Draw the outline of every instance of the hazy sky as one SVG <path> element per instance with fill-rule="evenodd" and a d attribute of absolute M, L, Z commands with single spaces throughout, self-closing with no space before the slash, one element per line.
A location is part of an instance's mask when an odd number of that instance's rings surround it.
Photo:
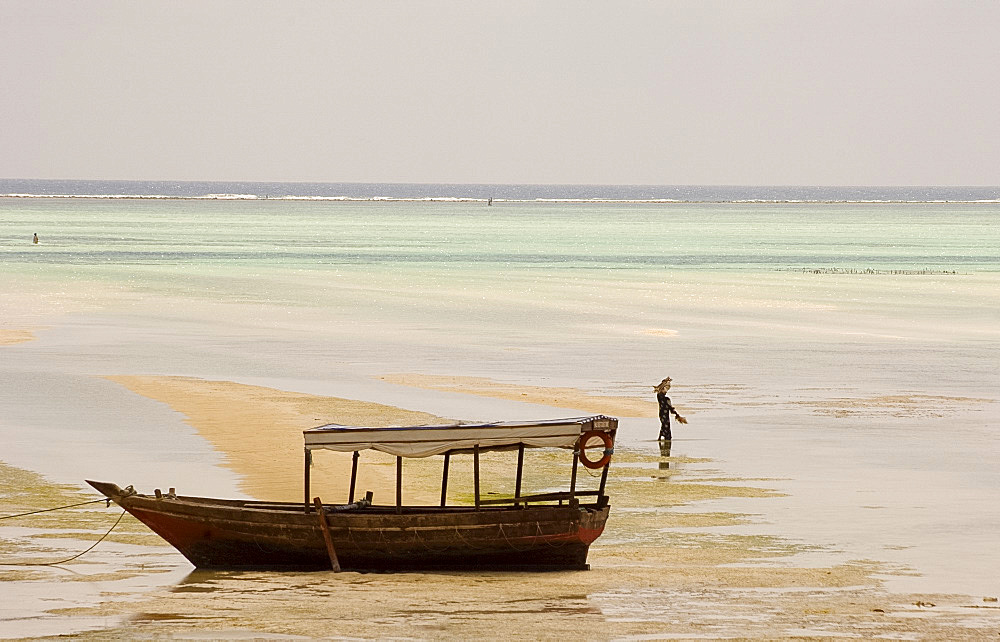
<path fill-rule="evenodd" d="M 276 1 L 56 2 L 0 0 L 0 178 L 48 178 L 406 182 L 860 185 L 1000 185 L 1000 2 L 921 1 L 571 2 L 531 1 L 282 2 Z"/>

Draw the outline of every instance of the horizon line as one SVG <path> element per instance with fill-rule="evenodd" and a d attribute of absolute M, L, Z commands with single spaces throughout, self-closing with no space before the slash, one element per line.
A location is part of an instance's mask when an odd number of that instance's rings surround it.
<path fill-rule="evenodd" d="M 241 179 L 206 179 L 120 178 L 116 179 L 100 178 L 35 178 L 3 177 L 0 181 L 75 182 L 178 183 L 255 183 L 346 185 L 430 185 L 453 186 L 473 185 L 486 186 L 547 186 L 578 187 L 682 187 L 717 188 L 856 188 L 946 188 L 950 189 L 965 188 L 984 189 L 993 188 L 1000 189 L 1000 185 L 978 184 L 843 184 L 826 183 L 806 184 L 778 183 L 585 183 L 563 182 L 453 182 L 403 181 L 391 180 L 387 181 L 285 180 Z"/>

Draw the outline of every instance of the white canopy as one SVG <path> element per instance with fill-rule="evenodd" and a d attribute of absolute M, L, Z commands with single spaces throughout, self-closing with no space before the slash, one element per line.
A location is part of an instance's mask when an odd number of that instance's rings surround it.
<path fill-rule="evenodd" d="M 407 457 L 425 457 L 453 451 L 471 450 L 477 445 L 483 450 L 504 450 L 523 444 L 528 447 L 549 447 L 572 448 L 583 433 L 592 430 L 612 433 L 617 429 L 618 419 L 601 415 L 597 416 L 527 422 L 503 422 L 479 424 L 374 428 L 329 424 L 304 431 L 306 450 L 325 449 L 346 452 L 373 449 L 393 455 Z"/>

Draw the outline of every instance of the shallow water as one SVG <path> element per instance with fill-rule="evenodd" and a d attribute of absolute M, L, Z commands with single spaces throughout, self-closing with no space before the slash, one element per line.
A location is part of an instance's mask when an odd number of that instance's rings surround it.
<path fill-rule="evenodd" d="M 177 374 L 377 401 L 471 421 L 579 414 L 502 400 L 409 388 L 378 381 L 377 375 L 412 372 L 487 377 L 501 382 L 578 388 L 596 394 L 649 397 L 649 386 L 669 374 L 676 383 L 671 398 L 692 423 L 675 429 L 674 455 L 710 460 L 719 477 L 763 478 L 787 497 L 711 499 L 679 511 L 755 514 L 749 523 L 709 528 L 719 535 L 776 536 L 797 549 L 796 563 L 821 565 L 867 559 L 910 571 L 888 581 L 899 590 L 989 595 L 999 593 L 1000 555 L 991 544 L 1000 522 L 994 491 L 1000 481 L 1000 448 L 990 429 L 997 424 L 1000 264 L 999 205 L 611 205 L 399 203 L 0 200 L 0 310 L 3 328 L 33 328 L 37 341 L 0 347 L 0 459 L 70 484 L 101 476 L 144 487 L 186 486 L 208 494 L 237 495 L 236 478 L 176 412 L 97 377 L 113 374 Z M 655 420 L 625 418 L 619 438 L 656 462 Z"/>

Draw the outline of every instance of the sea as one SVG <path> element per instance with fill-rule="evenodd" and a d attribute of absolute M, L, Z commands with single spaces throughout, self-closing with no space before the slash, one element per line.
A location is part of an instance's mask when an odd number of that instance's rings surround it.
<path fill-rule="evenodd" d="M 714 202 L 997 202 L 1000 198 L 1000 187 L 981 186 L 740 186 L 485 184 L 258 182 L 65 180 L 0 179 L 0 196 L 61 197 L 236 199 L 394 200 L 469 201 L 510 201 Z"/>
<path fill-rule="evenodd" d="M 871 559 L 902 570 L 884 578 L 892 590 L 977 595 L 999 594 L 1000 444 L 1000 187 L 773 187 L 498 185 L 0 180 L 0 328 L 33 330 L 37 340 L 0 348 L 0 460 L 70 485 L 100 475 L 163 487 L 179 475 L 196 479 L 203 493 L 238 496 L 238 479 L 176 413 L 127 399 L 100 375 L 163 374 L 225 380 L 385 403 L 470 420 L 524 419 L 565 415 L 564 409 L 396 386 L 378 378 L 396 372 L 485 378 L 503 384 L 574 388 L 589 394 L 652 399 L 652 386 L 671 375 L 673 401 L 690 421 L 675 428 L 674 457 L 705 462 L 722 477 L 758 480 L 781 497 L 712 499 L 678 510 L 740 512 L 754 519 L 718 532 L 774 536 L 803 545 L 795 564 Z M 655 453 L 656 419 L 623 418 L 620 439 L 629 448 Z"/>

